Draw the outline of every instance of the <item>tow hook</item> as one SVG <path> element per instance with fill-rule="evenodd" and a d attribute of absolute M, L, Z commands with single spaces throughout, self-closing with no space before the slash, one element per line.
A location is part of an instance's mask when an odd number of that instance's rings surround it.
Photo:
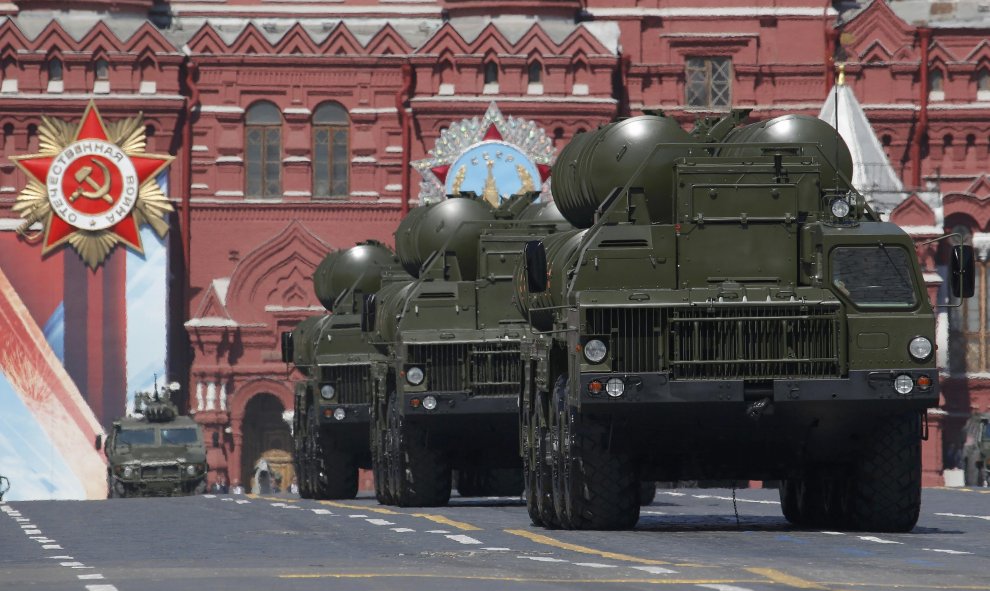
<path fill-rule="evenodd" d="M 771 398 L 769 397 L 765 397 L 753 402 L 747 406 L 745 413 L 748 418 L 755 420 L 759 420 L 763 414 L 768 413 L 766 414 L 772 413 Z"/>

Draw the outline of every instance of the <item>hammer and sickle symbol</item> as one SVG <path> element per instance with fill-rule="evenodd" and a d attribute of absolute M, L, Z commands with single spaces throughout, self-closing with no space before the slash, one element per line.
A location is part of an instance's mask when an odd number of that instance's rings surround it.
<path fill-rule="evenodd" d="M 93 158 L 92 162 L 102 170 L 104 181 L 102 185 L 96 182 L 92 177 L 93 167 L 89 166 L 83 166 L 74 175 L 75 180 L 80 183 L 76 190 L 69 197 L 69 201 L 73 202 L 80 197 L 84 197 L 88 199 L 101 199 L 109 203 L 113 204 L 113 198 L 110 194 L 111 176 L 109 172 L 108 167 L 99 160 Z M 84 183 L 92 189 L 91 191 L 84 189 Z"/>

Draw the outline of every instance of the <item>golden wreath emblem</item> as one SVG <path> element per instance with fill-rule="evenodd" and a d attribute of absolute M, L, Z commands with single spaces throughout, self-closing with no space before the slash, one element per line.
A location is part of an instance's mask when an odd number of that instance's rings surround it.
<path fill-rule="evenodd" d="M 143 114 L 113 122 L 104 122 L 92 100 L 78 125 L 45 116 L 39 129 L 39 153 L 11 158 L 29 179 L 12 208 L 25 219 L 17 231 L 29 242 L 43 242 L 42 256 L 65 243 L 73 247 L 88 266 L 94 269 L 102 263 L 116 245 L 122 244 L 143 255 L 143 250 L 139 228 L 147 223 L 162 238 L 168 231 L 167 215 L 174 211 L 156 178 L 174 160 L 174 156 L 145 153 L 147 143 Z M 42 230 L 30 229 L 37 223 L 41 224 Z"/>

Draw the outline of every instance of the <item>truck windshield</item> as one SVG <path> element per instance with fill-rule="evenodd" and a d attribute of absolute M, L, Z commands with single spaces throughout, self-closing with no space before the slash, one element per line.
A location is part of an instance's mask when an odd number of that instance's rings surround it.
<path fill-rule="evenodd" d="M 869 308 L 913 308 L 916 304 L 916 292 L 913 282 L 910 262 L 906 251 L 899 247 L 881 245 L 865 247 L 843 247 L 834 249 L 831 256 L 832 282 L 836 289 L 850 300 L 858 307 Z"/>
<path fill-rule="evenodd" d="M 170 428 L 161 430 L 161 440 L 163 445 L 182 445 L 193 444 L 197 442 L 197 433 L 195 428 Z"/>
<path fill-rule="evenodd" d="M 118 433 L 116 439 L 116 445 L 155 445 L 155 433 L 154 429 L 140 429 L 138 430 L 123 430 Z"/>

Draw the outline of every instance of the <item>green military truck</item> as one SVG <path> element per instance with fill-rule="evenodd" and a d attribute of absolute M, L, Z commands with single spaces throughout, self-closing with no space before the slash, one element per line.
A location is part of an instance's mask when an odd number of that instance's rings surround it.
<path fill-rule="evenodd" d="M 375 241 L 365 241 L 347 250 L 330 252 L 314 273 L 314 285 L 317 297 L 329 313 L 308 318 L 289 333 L 284 334 L 282 347 L 283 361 L 293 364 L 306 377 L 295 385 L 293 429 L 295 466 L 302 498 L 340 499 L 355 498 L 358 488 L 358 468 L 371 468 L 369 441 L 369 411 L 373 381 L 371 368 L 384 362 L 384 356 L 366 341 L 361 330 L 361 316 L 366 296 L 377 292 L 385 282 L 408 278 L 387 246 Z"/>
<path fill-rule="evenodd" d="M 965 440 L 963 449 L 964 467 L 964 481 L 967 486 L 988 486 L 987 474 L 990 467 L 990 413 L 975 413 L 968 419 L 964 428 Z"/>
<path fill-rule="evenodd" d="M 517 301 L 536 332 L 522 343 L 525 372 L 520 402 L 521 448 L 528 487 L 527 505 L 534 524 L 579 529 L 621 529 L 637 523 L 639 482 L 713 479 L 778 480 L 784 517 L 795 524 L 887 531 L 910 531 L 919 516 L 924 411 L 938 403 L 938 375 L 934 355 L 935 319 L 911 238 L 897 226 L 883 221 L 851 186 L 852 166 L 849 150 L 835 130 L 818 119 L 793 114 L 739 128 L 744 112 L 701 122 L 691 134 L 658 113 L 628 118 L 575 137 L 562 151 L 552 171 L 554 197 L 561 212 L 577 229 L 529 243 L 516 276 Z M 953 287 L 972 293 L 972 249 L 958 246 L 953 251 Z"/>
<path fill-rule="evenodd" d="M 413 210 L 401 223 L 396 233 L 396 249 L 402 263 L 415 280 L 381 289 L 365 309 L 369 337 L 389 360 L 381 369 L 372 412 L 372 449 L 376 475 L 382 478 L 377 490 L 380 502 L 402 506 L 434 506 L 448 503 L 454 475 L 461 496 L 518 495 L 524 490 L 518 451 L 517 399 L 522 373 L 519 345 L 529 326 L 513 305 L 512 276 L 524 244 L 569 226 L 552 205 L 534 203 L 537 193 L 514 196 L 495 209 L 471 196 L 459 196 Z"/>
<path fill-rule="evenodd" d="M 170 393 L 178 390 L 178 384 L 173 382 L 168 389 L 158 388 L 151 392 L 138 393 L 135 397 L 135 416 L 124 417 L 114 421 L 103 446 L 108 460 L 107 478 L 108 498 L 147 496 L 175 496 L 205 493 L 206 489 L 207 462 L 205 444 L 201 427 L 191 417 L 178 415 L 177 409 L 170 399 Z M 102 446 L 99 434 L 96 443 L 97 450 Z"/>

